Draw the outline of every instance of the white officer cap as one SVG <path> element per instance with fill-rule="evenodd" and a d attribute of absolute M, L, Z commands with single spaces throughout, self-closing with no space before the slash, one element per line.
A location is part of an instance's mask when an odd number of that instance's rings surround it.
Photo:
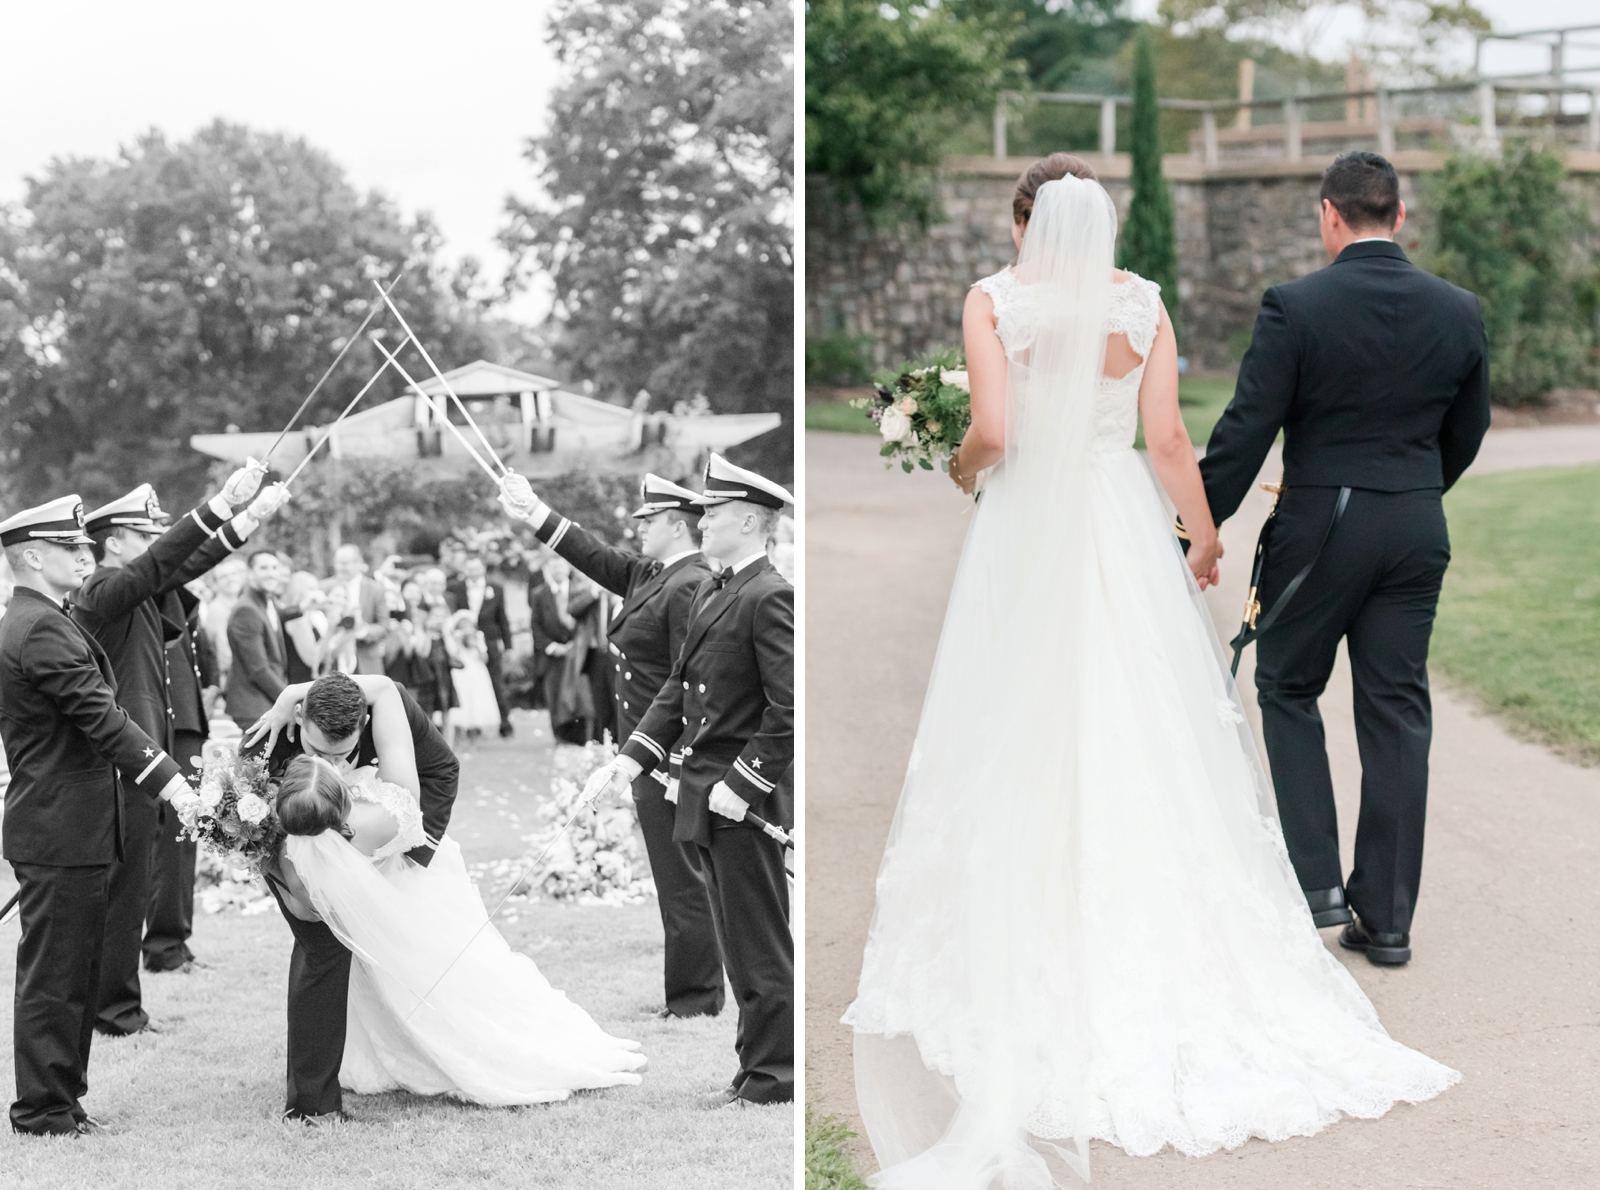
<path fill-rule="evenodd" d="M 77 494 L 72 494 L 20 512 L 0 523 L 0 547 L 22 544 L 31 540 L 62 545 L 92 544 L 91 538 L 86 534 L 82 501 Z"/>
<path fill-rule="evenodd" d="M 699 505 L 700 495 L 649 472 L 643 478 L 641 489 L 641 506 L 630 515 L 635 519 L 641 519 L 669 510 L 687 510 Z"/>
<path fill-rule="evenodd" d="M 149 533 L 159 533 L 164 531 L 159 519 L 163 516 L 156 494 L 150 484 L 143 483 L 125 495 L 116 499 L 97 509 L 87 517 L 86 530 L 91 533 L 114 527 L 125 527 Z"/>
<path fill-rule="evenodd" d="M 705 470 L 704 493 L 696 499 L 699 505 L 708 506 L 733 501 L 743 501 L 779 509 L 794 503 L 793 497 L 782 487 L 753 472 L 733 465 L 719 455 L 711 453 Z"/>

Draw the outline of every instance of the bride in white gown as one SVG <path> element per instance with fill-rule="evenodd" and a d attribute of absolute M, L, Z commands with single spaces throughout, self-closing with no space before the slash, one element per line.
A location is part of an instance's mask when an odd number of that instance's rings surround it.
<path fill-rule="evenodd" d="M 346 1043 L 340 1075 L 342 1086 L 362 1094 L 401 1088 L 425 1095 L 446 1094 L 485 1105 L 520 1105 L 565 1099 L 575 1090 L 639 1083 L 646 1060 L 637 1043 L 610 1036 L 541 974 L 531 958 L 512 950 L 488 919 L 454 841 L 445 837 L 427 868 L 414 863 L 403 853 L 424 843 L 421 813 L 414 793 L 379 779 L 376 768 L 342 772 L 326 759 L 305 755 L 290 762 L 280 787 L 277 811 L 289 833 L 279 865 L 287 904 L 295 915 L 324 921 L 352 953 Z"/>
<path fill-rule="evenodd" d="M 1088 1178 L 1088 1141 L 1095 1137 L 1142 1156 L 1170 1146 L 1191 1155 L 1319 1131 L 1343 1116 L 1378 1117 L 1398 1101 L 1425 1101 L 1460 1079 L 1456 1072 L 1389 1038 L 1359 986 L 1321 943 L 1292 870 L 1251 735 L 1195 578 L 1214 583 L 1215 533 L 1176 402 L 1176 345 L 1155 284 L 1112 269 L 1116 213 L 1098 182 L 1072 175 L 1038 184 L 1015 267 L 978 283 L 965 318 L 975 424 L 951 470 L 957 479 L 988 469 L 956 577 L 903 790 L 884 855 L 857 998 L 843 1019 L 855 1029 L 858 1105 L 882 1169 L 872 1185 L 923 1190 L 1031 1190 Z M 1154 464 L 1194 539 L 1189 572 L 1147 463 L 1132 447 L 1141 411 Z"/>

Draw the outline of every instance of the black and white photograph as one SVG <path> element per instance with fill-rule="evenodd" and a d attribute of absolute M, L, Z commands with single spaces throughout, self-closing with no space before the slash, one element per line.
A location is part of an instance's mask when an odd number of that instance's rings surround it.
<path fill-rule="evenodd" d="M 289 4 L 259 11 L 158 0 L 8 7 L 0 167 L 0 977 L 9 1127 L 0 1136 L 0 1186 L 24 1188 L 315 1187 L 789 1188 L 799 1165 L 796 726 L 797 410 L 795 134 L 798 10 L 775 0 L 574 0 Z"/>
<path fill-rule="evenodd" d="M 1600 1184 L 1597 884 L 1600 833 L 1600 8 L 1580 0 L 1224 0 L 811 0 L 805 26 L 805 1010 L 807 1190 L 1030 1190 L 1112 1188 L 1579 1187 Z"/>

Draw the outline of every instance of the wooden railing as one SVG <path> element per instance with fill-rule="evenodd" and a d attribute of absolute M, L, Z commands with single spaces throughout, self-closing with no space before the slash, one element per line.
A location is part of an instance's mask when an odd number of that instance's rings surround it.
<path fill-rule="evenodd" d="M 1157 100 L 1161 109 L 1201 113 L 1197 152 L 1206 168 L 1221 163 L 1223 142 L 1261 141 L 1260 132 L 1280 128 L 1281 160 L 1296 162 L 1304 160 L 1308 107 L 1344 101 L 1347 120 L 1337 125 L 1337 134 L 1369 132 L 1379 153 L 1395 153 L 1397 129 L 1433 133 L 1454 131 L 1457 140 L 1488 152 L 1498 152 L 1504 132 L 1539 126 L 1567 129 L 1580 124 L 1578 142 L 1587 151 L 1600 152 L 1600 87 L 1545 75 L 1473 79 L 1418 87 L 1345 90 L 1267 99 L 1198 100 L 1171 98 Z M 1006 160 L 1009 114 L 1022 104 L 1032 102 L 1095 107 L 1100 109 L 1099 152 L 1108 159 L 1116 153 L 1116 108 L 1131 106 L 1131 97 L 1057 92 L 1004 92 L 995 108 L 993 131 L 994 156 Z M 1281 125 L 1254 126 L 1257 134 L 1241 137 L 1235 132 L 1218 134 L 1218 114 L 1235 114 L 1237 128 L 1252 129 L 1251 112 L 1281 111 Z M 1420 99 L 1434 107 L 1448 106 L 1454 113 L 1407 117 L 1400 115 L 1404 102 Z M 1570 115 L 1563 112 L 1563 97 L 1574 94 L 1588 97 L 1587 112 Z M 1546 96 L 1544 112 L 1524 112 L 1528 96 Z M 1512 98 L 1509 126 L 1500 119 L 1501 100 Z M 1334 133 L 1334 123 L 1316 127 L 1317 133 Z"/>

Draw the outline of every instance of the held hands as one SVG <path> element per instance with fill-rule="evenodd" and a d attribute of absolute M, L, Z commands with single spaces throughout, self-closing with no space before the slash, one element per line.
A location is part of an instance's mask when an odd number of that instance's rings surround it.
<path fill-rule="evenodd" d="M 737 822 L 744 819 L 748 810 L 748 803 L 733 792 L 725 782 L 719 781 L 713 786 L 708 799 L 708 808 L 713 812 Z"/>
<path fill-rule="evenodd" d="M 1223 556 L 1224 548 L 1220 540 L 1213 535 L 1209 541 L 1192 539 L 1185 559 L 1201 590 L 1217 585 L 1220 579 L 1218 560 Z"/>
<path fill-rule="evenodd" d="M 220 495 L 230 506 L 237 507 L 251 500 L 268 470 L 268 466 L 266 462 L 248 458 L 245 466 L 234 471 L 224 485 Z"/>

